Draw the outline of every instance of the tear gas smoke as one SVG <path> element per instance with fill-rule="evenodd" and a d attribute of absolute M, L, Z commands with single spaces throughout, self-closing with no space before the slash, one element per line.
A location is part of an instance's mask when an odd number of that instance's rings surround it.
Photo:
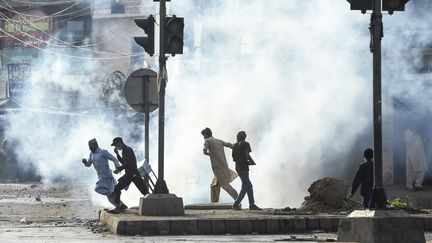
<path fill-rule="evenodd" d="M 212 174 L 209 159 L 202 154 L 203 139 L 200 132 L 204 127 L 211 127 L 214 136 L 229 142 L 234 142 L 237 131 L 245 130 L 253 150 L 251 154 L 257 163 L 250 171 L 257 204 L 263 207 L 299 206 L 311 182 L 324 176 L 342 174 L 346 168 L 361 161 L 363 147 L 358 148 L 359 143 L 372 148 L 372 141 L 360 142 L 358 138 L 369 132 L 372 121 L 372 58 L 369 52 L 369 16 L 350 11 L 346 1 L 320 0 L 315 1 L 287 0 L 216 0 L 208 1 L 179 0 L 168 3 L 170 13 L 185 18 L 185 53 L 168 59 L 169 78 L 166 101 L 165 162 L 165 179 L 171 192 L 181 196 L 186 203 L 208 202 Z M 21 141 L 19 152 L 22 158 L 31 157 L 44 177 L 91 181 L 90 186 L 96 180 L 94 171 L 85 169 L 79 161 L 88 155 L 87 141 L 96 136 L 101 147 L 107 148 L 112 138 L 117 135 L 130 136 L 131 124 L 125 124 L 119 133 L 112 112 L 98 106 L 98 86 L 86 78 L 78 80 L 62 76 L 70 69 L 61 59 L 53 60 L 53 56 L 45 56 L 39 67 L 32 69 L 32 94 L 29 98 L 32 105 L 42 105 L 44 99 L 55 97 L 58 103 L 68 104 L 68 97 L 59 97 L 49 88 L 54 85 L 64 90 L 80 92 L 78 103 L 89 105 L 88 114 L 56 120 L 33 112 L 24 112 L 14 116 L 9 134 Z M 151 164 L 156 171 L 157 135 L 157 111 L 152 120 Z M 407 13 L 398 13 L 386 22 L 397 22 L 396 18 L 412 16 L 414 12 L 407 7 Z M 142 140 L 132 144 L 137 152 L 142 150 Z M 227 158 L 232 169 L 231 151 L 226 149 Z M 222 193 L 221 201 L 231 202 L 229 196 Z M 83 64 L 89 72 L 97 72 L 89 65 Z M 240 182 L 238 178 L 233 185 L 240 190 Z M 393 45 L 388 37 L 387 47 Z"/>
<path fill-rule="evenodd" d="M 340 155 L 351 149 L 358 136 L 371 125 L 371 57 L 368 51 L 368 17 L 350 11 L 346 2 L 340 1 L 212 1 L 208 8 L 193 1 L 172 1 L 171 6 L 172 13 L 185 18 L 188 33 L 185 38 L 194 36 L 194 42 L 187 49 L 185 55 L 168 61 L 171 80 L 168 84 L 167 137 L 176 139 L 167 139 L 167 180 L 172 191 L 181 192 L 183 184 L 171 178 L 193 174 L 199 181 L 200 201 L 208 201 L 208 186 L 211 180 L 208 158 L 200 154 L 203 141 L 199 131 L 206 126 L 212 128 L 215 137 L 235 143 L 235 133 L 245 129 L 252 147 L 252 155 L 258 163 L 250 171 L 257 203 L 265 207 L 299 206 L 311 182 L 321 177 L 342 172 L 347 165 L 353 162 Z M 241 185 L 237 179 L 235 186 L 239 189 Z M 361 162 L 360 152 L 356 159 Z M 230 150 L 226 153 L 230 159 Z"/>

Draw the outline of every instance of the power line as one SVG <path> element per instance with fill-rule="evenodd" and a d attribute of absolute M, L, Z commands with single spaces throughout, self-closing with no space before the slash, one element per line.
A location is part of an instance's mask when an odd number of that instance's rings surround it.
<path fill-rule="evenodd" d="M 57 52 L 50 51 L 49 49 L 44 49 L 34 45 L 26 43 L 26 42 L 21 40 L 10 34 L 1 29 L 0 28 L 0 32 L 1 32 L 14 39 L 29 46 L 50 54 L 51 54 L 64 57 L 80 59 L 89 60 L 113 60 L 126 58 L 142 56 L 144 55 L 144 53 L 140 54 L 133 54 L 128 56 L 114 57 L 85 57 L 62 54 Z"/>
<path fill-rule="evenodd" d="M 57 53 L 58 52 L 53 52 L 25 42 L 3 30 L 1 32 L 10 37 L 24 44 L 35 48 L 48 53 L 66 57 L 82 59 L 91 60 L 108 60 L 126 58 L 142 56 L 144 55 L 144 53 L 140 54 L 124 53 L 118 53 L 111 51 L 104 50 L 102 51 L 88 49 L 84 47 L 93 47 L 109 41 L 109 40 L 82 46 L 76 46 L 66 41 L 60 39 L 41 29 L 27 21 L 24 20 L 26 25 L 41 32 L 45 34 L 50 38 L 65 44 L 71 47 L 84 50 L 93 53 L 113 55 L 118 55 L 121 57 L 82 57 Z M 22 34 L 49 46 L 58 47 L 65 47 L 62 45 L 54 44 L 38 38 L 18 29 L 13 23 L 12 25 L 18 32 L 18 33 Z M 21 13 L 16 10 L 4 0 L 1 0 L 11 8 L 4 8 L 15 14 L 25 19 L 24 15 L 26 14 Z M 11 23 L 11 22 L 20 23 L 20 20 L 14 20 L 4 14 L 0 13 L 0 14 L 6 22 Z M 78 4 L 80 4 L 75 1 L 68 1 L 75 3 L 70 6 L 66 8 L 53 14 L 58 14 L 63 12 L 69 9 Z M 124 40 L 123 37 L 111 31 L 110 32 L 118 37 L 110 40 L 120 39 L 129 42 L 129 40 Z M 26 16 L 41 17 L 36 15 L 27 15 Z M 135 26 L 129 30 L 135 29 L 137 27 Z M 128 20 L 130 18 L 126 18 L 124 22 Z M 103 33 L 99 36 L 102 36 L 106 33 Z M 38 19 L 41 20 L 48 17 Z M 70 19 L 78 17 L 75 16 Z M 68 19 L 62 21 L 67 21 Z M 59 23 L 60 21 L 55 22 Z"/>
<path fill-rule="evenodd" d="M 119 38 L 115 38 L 104 41 L 98 42 L 100 43 L 95 43 L 87 45 L 83 45 L 80 47 L 89 47 L 98 45 L 104 43 L 109 42 L 116 39 L 123 39 L 122 37 L 111 31 L 106 31 L 109 32 L 110 32 L 118 37 Z M 57 38 L 44 31 L 39 29 L 35 26 L 28 22 L 26 22 L 26 23 L 35 29 L 39 30 L 39 31 L 43 32 L 48 35 L 54 39 L 58 39 Z M 58 23 L 65 22 L 71 19 L 75 19 L 74 18 L 86 15 L 87 14 L 81 14 L 83 15 L 78 15 L 71 18 L 55 22 Z M 18 15 L 22 15 L 23 14 L 12 8 L 8 10 Z M 19 21 L 15 20 L 14 20 L 4 15 L 5 18 L 3 19 L 17 22 Z M 133 27 L 127 30 L 128 33 L 130 30 L 137 29 L 137 26 L 134 25 Z M 96 36 L 91 36 L 95 39 L 97 37 L 102 36 L 106 33 L 101 33 L 100 35 Z M 74 45 L 72 44 L 76 42 L 67 42 L 63 40 L 59 40 L 62 42 L 64 42 Z M 131 18 L 127 18 L 122 21 L 125 22 Z M 119 22 L 117 26 L 121 24 Z"/>
<path fill-rule="evenodd" d="M 86 47 L 95 46 L 101 43 L 106 43 L 104 42 L 96 43 L 91 45 L 81 46 L 76 46 L 66 41 L 60 39 L 41 29 L 30 23 L 27 23 L 27 27 L 28 26 L 45 34 L 49 37 L 57 41 L 65 44 L 71 47 L 82 49 L 86 51 L 97 53 L 107 54 L 114 55 L 122 55 L 124 56 L 132 54 L 130 53 L 119 53 L 111 51 L 103 50 L 105 51 L 93 50 L 85 48 Z M 60 47 L 64 47 L 63 45 L 59 45 L 51 43 L 33 36 L 23 31 L 19 30 L 16 26 L 12 24 L 12 25 L 18 32 L 19 33 L 34 39 L 45 44 L 49 46 Z M 4 14 L 0 13 L 0 16 L 3 16 L 5 21 L 10 23 L 13 22 L 18 22 L 18 21 L 11 19 L 4 15 Z M 118 36 L 117 40 L 118 39 L 120 39 L 124 40 L 122 37 L 113 32 L 111 33 L 114 34 Z M 14 12 L 19 15 L 20 15 L 20 13 L 16 11 Z M 133 27 L 136 28 L 136 26 Z"/>
<path fill-rule="evenodd" d="M 49 34 L 49 33 L 39 29 L 40 28 L 34 28 L 38 30 L 45 34 L 49 37 L 53 39 L 66 44 L 66 46 L 67 46 L 86 51 L 101 54 L 119 55 L 122 56 L 130 56 L 131 53 L 121 53 L 105 50 L 99 51 L 102 49 L 97 50 L 89 49 L 90 48 L 85 48 L 85 46 L 76 46 L 66 41 L 60 39 L 54 36 Z M 20 30 L 14 26 L 13 26 L 18 32 L 19 34 L 27 36 L 49 46 L 62 48 L 65 47 L 65 45 L 54 44 L 49 42 L 42 39 L 40 39 L 25 32 Z M 86 46 L 94 48 L 101 43 L 105 43 L 104 42 L 100 42 L 90 45 L 86 45 Z M 112 33 L 118 36 L 119 37 L 115 39 L 120 39 L 124 41 L 128 41 L 121 38 L 123 37 L 117 35 L 116 33 Z M 8 22 L 14 20 L 5 20 Z M 6 35 L 11 37 L 11 34 Z M 2 15 L 0 12 L 0 16 Z"/>
<path fill-rule="evenodd" d="M 59 14 L 62 13 L 70 9 L 79 4 L 80 3 L 75 3 L 71 5 L 70 6 L 63 9 L 50 15 L 51 16 L 42 16 L 42 19 L 52 16 L 64 16 Z M 4 0 L 2 0 L 9 8 L 3 6 L 3 8 L 12 12 L 13 12 L 17 11 L 9 4 Z M 25 16 L 32 17 L 41 17 L 40 15 L 35 15 L 23 13 L 20 14 Z M 63 15 L 66 15 L 72 14 L 74 13 L 72 12 L 68 13 Z M 82 9 L 79 10 L 74 12 L 78 12 L 83 10 Z M 26 9 L 28 10 L 31 9 L 31 8 Z M 39 7 L 36 8 L 39 9 Z M 89 8 L 91 7 L 86 7 Z M 84 9 L 86 9 L 85 7 Z M 38 21 L 37 19 L 36 21 Z"/>
<path fill-rule="evenodd" d="M 68 46 L 72 47 L 90 52 L 106 54 L 114 55 L 121 55 L 126 56 L 124 55 L 128 55 L 131 53 L 119 53 L 107 51 L 103 51 L 93 50 L 86 48 L 76 46 L 66 41 L 60 39 L 54 36 L 49 34 L 49 33 L 38 28 L 34 26 L 29 26 L 45 34 L 49 37 L 57 41 L 64 43 Z M 31 35 L 23 31 L 18 29 L 14 24 L 13 26 L 18 32 L 18 33 L 29 37 L 47 45 L 47 46 L 60 47 L 64 47 L 64 45 L 60 45 L 52 43 L 49 42 Z M 14 21 L 10 19 L 8 19 L 10 20 L 6 20 L 6 22 Z M 2 12 L 1 14 L 0 12 L 0 16 L 3 16 Z"/>
<path fill-rule="evenodd" d="M 32 4 L 49 5 L 50 3 L 51 2 L 43 1 L 33 1 L 25 0 L 27 1 L 13 0 L 7 0 L 10 1 L 19 3 Z M 57 1 L 55 2 L 59 4 L 70 3 L 77 2 L 81 2 L 83 1 L 75 0 L 70 0 L 68 1 Z"/>
<path fill-rule="evenodd" d="M 35 19 L 32 21 L 38 21 L 42 20 L 46 18 L 53 17 L 60 17 L 65 16 L 72 15 L 76 13 L 84 11 L 88 9 L 91 9 L 91 7 L 88 7 L 82 8 L 78 10 L 70 12 L 60 15 L 60 13 L 64 12 L 73 7 L 79 4 L 79 2 L 75 3 L 68 7 L 50 15 L 46 16 L 35 15 L 24 13 L 19 13 L 14 7 L 9 4 L 4 0 L 1 0 L 9 7 L 4 7 L 3 5 L 3 8 L 13 13 L 19 14 L 21 16 L 32 17 L 36 17 L 34 18 L 40 17 L 40 19 Z M 36 10 L 37 10 L 41 7 L 37 7 Z M 25 19 L 25 17 L 23 21 L 27 21 Z M 31 9 L 33 8 L 29 8 L 27 10 Z"/>

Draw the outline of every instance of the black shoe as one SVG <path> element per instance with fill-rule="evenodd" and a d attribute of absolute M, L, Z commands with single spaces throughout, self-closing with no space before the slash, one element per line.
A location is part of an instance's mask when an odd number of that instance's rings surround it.
<path fill-rule="evenodd" d="M 117 207 L 113 209 L 108 211 L 110 213 L 115 214 L 119 214 L 121 211 L 120 207 Z"/>
<path fill-rule="evenodd" d="M 122 204 L 119 209 L 120 209 L 121 212 L 125 212 L 128 208 L 125 204 Z"/>
<path fill-rule="evenodd" d="M 258 205 L 252 204 L 250 205 L 249 206 L 249 210 L 263 210 L 257 206 Z"/>
<path fill-rule="evenodd" d="M 414 191 L 423 191 L 426 190 L 422 187 L 424 186 L 414 186 Z"/>
<path fill-rule="evenodd" d="M 232 207 L 232 209 L 236 210 L 238 210 L 236 211 L 241 210 L 241 206 L 239 204 L 235 204 L 235 202 Z"/>

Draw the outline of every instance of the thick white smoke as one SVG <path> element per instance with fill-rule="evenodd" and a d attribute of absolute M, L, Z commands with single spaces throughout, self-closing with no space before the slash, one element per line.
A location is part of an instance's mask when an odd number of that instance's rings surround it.
<path fill-rule="evenodd" d="M 245 130 L 253 150 L 252 155 L 257 163 L 250 171 L 257 204 L 263 207 L 299 206 L 311 182 L 324 176 L 340 174 L 348 166 L 361 161 L 363 147 L 355 149 L 360 153 L 351 156 L 355 161 L 346 161 L 347 155 L 357 144 L 360 135 L 372 125 L 372 67 L 369 49 L 369 16 L 349 10 L 349 5 L 346 1 L 320 0 L 313 1 L 291 0 L 214 0 L 210 1 L 174 0 L 168 3 L 169 12 L 185 18 L 185 53 L 168 59 L 168 74 L 165 146 L 165 179 L 171 192 L 181 196 L 186 203 L 209 202 L 209 186 L 213 177 L 208 157 L 202 154 L 203 139 L 199 131 L 210 126 L 215 137 L 234 143 L 237 131 Z M 127 136 L 127 130 L 134 125 L 125 123 L 120 132 L 112 114 L 98 104 L 98 87 L 89 84 L 89 79 L 77 80 L 65 79 L 63 75 L 68 69 L 61 59 L 45 56 L 39 68 L 34 68 L 32 75 L 33 89 L 31 104 L 43 105 L 43 99 L 55 96 L 49 88 L 53 85 L 81 93 L 79 103 L 94 106 L 87 114 L 58 120 L 32 112 L 21 113 L 13 119 L 10 135 L 21 139 L 20 156 L 31 156 L 44 178 L 61 178 L 87 181 L 91 188 L 96 179 L 94 171 L 83 167 L 79 160 L 88 155 L 87 141 L 95 136 L 102 148 L 108 148 L 113 136 L 122 135 Z M 157 142 L 152 139 L 151 148 L 151 163 L 156 172 Z M 133 188 L 129 195 L 132 205 L 136 205 L 137 191 Z M 157 133 L 157 116 L 152 117 L 152 137 Z M 226 149 L 229 166 L 234 169 L 230 150 Z M 133 144 L 136 151 L 142 150 L 142 140 Z M 222 201 L 231 202 L 230 197 L 222 192 Z M 59 102 L 68 103 L 68 97 L 57 97 Z M 233 185 L 239 190 L 241 182 L 237 178 Z M 394 18 L 400 18 L 402 14 L 397 13 Z"/>
<path fill-rule="evenodd" d="M 312 181 L 344 168 L 357 161 L 344 161 L 347 150 L 351 150 L 358 136 L 371 124 L 371 56 L 368 50 L 368 29 L 369 16 L 350 11 L 346 1 L 212 1 L 207 6 L 194 1 L 172 1 L 171 6 L 172 13 L 185 17 L 186 31 L 185 38 L 195 38 L 185 51 L 185 55 L 168 60 L 170 76 L 167 93 L 168 97 L 166 166 L 167 180 L 171 190 L 180 194 L 188 195 L 184 185 L 188 177 L 198 178 L 198 201 L 209 201 L 209 186 L 212 177 L 208 158 L 201 153 L 203 141 L 200 131 L 207 126 L 212 129 L 215 137 L 235 143 L 235 134 L 242 129 L 246 131 L 257 165 L 250 169 L 257 204 L 264 207 L 298 206 L 307 193 L 307 189 Z M 232 168 L 231 150 L 226 150 Z M 353 157 L 361 162 L 361 153 Z M 239 190 L 240 184 L 238 179 L 235 184 Z M 231 202 L 226 194 L 225 201 Z"/>

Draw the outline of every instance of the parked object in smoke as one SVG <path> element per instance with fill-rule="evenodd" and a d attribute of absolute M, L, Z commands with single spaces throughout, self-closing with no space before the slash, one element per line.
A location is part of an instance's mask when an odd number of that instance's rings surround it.
<path fill-rule="evenodd" d="M 36 169 L 32 163 L 31 158 L 22 158 L 19 153 L 15 152 L 20 150 L 20 144 L 18 140 L 4 137 L 1 145 L 0 154 L 0 166 L 3 170 L 0 170 L 0 182 L 37 182 L 41 180 Z"/>
<path fill-rule="evenodd" d="M 157 177 L 147 160 L 144 160 L 142 165 L 139 167 L 138 168 L 139 173 L 144 179 L 150 191 L 153 192 L 155 185 L 155 181 L 157 181 Z"/>
<path fill-rule="evenodd" d="M 422 139 L 420 135 L 415 133 L 412 129 L 408 128 L 405 132 L 406 152 L 406 187 L 410 190 L 424 190 L 422 185 L 424 180 L 425 174 L 428 170 L 425 151 Z"/>
<path fill-rule="evenodd" d="M 348 182 L 342 179 L 326 177 L 316 181 L 312 183 L 308 190 L 309 194 L 310 192 L 309 200 L 321 202 L 325 205 L 336 208 L 341 208 L 344 204 L 344 200 L 347 194 L 348 188 Z"/>

